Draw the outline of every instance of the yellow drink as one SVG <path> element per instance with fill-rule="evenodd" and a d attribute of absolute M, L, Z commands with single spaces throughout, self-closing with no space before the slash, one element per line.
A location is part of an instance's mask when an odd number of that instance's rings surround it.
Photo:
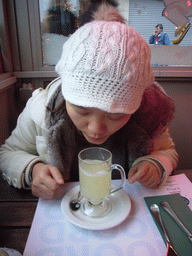
<path fill-rule="evenodd" d="M 96 204 L 97 200 L 103 199 L 104 198 L 110 194 L 111 186 L 111 171 L 108 170 L 109 167 L 107 163 L 103 163 L 102 161 L 98 160 L 84 160 L 84 162 L 81 162 L 80 167 L 79 165 L 80 171 L 79 169 L 80 179 L 80 190 L 82 195 L 90 200 L 91 202 Z"/>

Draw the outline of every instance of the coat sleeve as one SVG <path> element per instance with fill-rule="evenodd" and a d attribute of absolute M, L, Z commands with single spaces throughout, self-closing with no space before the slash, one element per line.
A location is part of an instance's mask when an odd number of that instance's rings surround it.
<path fill-rule="evenodd" d="M 29 99 L 24 110 L 20 115 L 17 121 L 17 126 L 13 131 L 10 137 L 6 140 L 4 145 L 1 146 L 0 151 L 0 171 L 2 172 L 2 176 L 9 184 L 17 188 L 26 188 L 30 185 L 26 183 L 27 177 L 25 180 L 25 172 L 28 173 L 33 163 L 41 161 L 44 162 L 38 155 L 36 147 L 36 136 L 41 135 L 42 129 L 36 125 L 34 121 L 31 118 L 30 111 L 30 107 L 32 99 Z"/>
<path fill-rule="evenodd" d="M 169 133 L 168 127 L 164 133 L 163 133 L 154 139 L 154 143 L 153 152 L 149 155 L 140 158 L 136 160 L 133 164 L 134 165 L 139 162 L 144 160 L 148 161 L 148 160 L 156 165 L 159 169 L 163 171 L 163 174 L 161 184 L 163 185 L 173 170 L 176 169 L 178 162 L 178 155 L 175 149 L 175 146 L 173 141 Z"/>
<path fill-rule="evenodd" d="M 151 35 L 153 36 L 150 36 L 149 40 L 149 44 L 154 44 L 155 38 L 155 36 Z"/>

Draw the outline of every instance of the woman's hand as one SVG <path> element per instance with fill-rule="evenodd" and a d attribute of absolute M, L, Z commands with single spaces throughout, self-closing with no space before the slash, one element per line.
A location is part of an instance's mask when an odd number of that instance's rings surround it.
<path fill-rule="evenodd" d="M 155 165 L 147 161 L 142 161 L 135 165 L 131 168 L 128 174 L 128 180 L 130 184 L 131 184 L 137 181 L 141 183 L 141 185 L 145 187 L 152 188 L 156 187 L 160 183 L 161 179 L 160 175 Z"/>
<path fill-rule="evenodd" d="M 63 196 L 64 192 L 64 188 L 63 183 L 64 185 L 64 180 L 58 168 L 54 166 L 41 163 L 38 163 L 34 165 L 32 173 L 32 177 L 33 181 L 32 186 L 32 192 L 34 196 L 39 197 L 45 199 L 61 198 Z"/>

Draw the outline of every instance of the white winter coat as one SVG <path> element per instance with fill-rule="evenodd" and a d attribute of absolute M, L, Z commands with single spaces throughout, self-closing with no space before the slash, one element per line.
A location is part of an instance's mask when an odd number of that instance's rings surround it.
<path fill-rule="evenodd" d="M 56 78 L 45 90 L 41 88 L 34 91 L 32 96 L 28 101 L 25 108 L 18 118 L 17 125 L 10 137 L 6 140 L 5 144 L 0 147 L 0 168 L 3 178 L 11 185 L 17 188 L 28 188 L 31 186 L 30 177 L 30 172 L 34 164 L 40 161 L 45 163 L 49 163 L 47 152 L 47 146 L 45 134 L 46 131 L 45 120 L 46 107 L 52 95 L 61 83 L 60 78 Z M 177 166 L 178 156 L 174 148 L 174 144 L 167 130 L 158 137 L 154 139 L 154 147 L 151 155 L 137 159 L 134 164 L 146 158 L 150 161 L 156 160 L 163 166 L 165 173 L 164 171 L 163 181 L 165 181 L 172 171 Z"/>

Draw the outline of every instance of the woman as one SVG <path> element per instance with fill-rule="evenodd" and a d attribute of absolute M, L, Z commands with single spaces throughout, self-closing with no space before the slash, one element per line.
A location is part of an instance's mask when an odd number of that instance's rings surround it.
<path fill-rule="evenodd" d="M 78 171 L 77 156 L 79 151 L 85 147 L 100 146 L 109 149 L 113 155 L 113 161 L 122 165 L 128 175 L 128 179 L 131 184 L 137 181 L 144 186 L 152 188 L 164 183 L 166 179 L 177 165 L 178 156 L 175 150 L 173 142 L 168 132 L 168 126 L 172 118 L 174 110 L 174 104 L 159 85 L 155 82 L 150 63 L 150 48 L 144 39 L 132 28 L 126 25 L 115 7 L 102 4 L 95 13 L 96 20 L 86 24 L 77 30 L 64 45 L 61 58 L 57 65 L 56 70 L 60 76 L 51 83 L 45 90 L 37 89 L 27 103 L 26 107 L 19 117 L 17 126 L 10 137 L 1 148 L 0 168 L 3 176 L 9 183 L 19 188 L 31 187 L 33 195 L 47 199 L 62 197 L 64 185 L 66 181 L 78 180 Z"/>

